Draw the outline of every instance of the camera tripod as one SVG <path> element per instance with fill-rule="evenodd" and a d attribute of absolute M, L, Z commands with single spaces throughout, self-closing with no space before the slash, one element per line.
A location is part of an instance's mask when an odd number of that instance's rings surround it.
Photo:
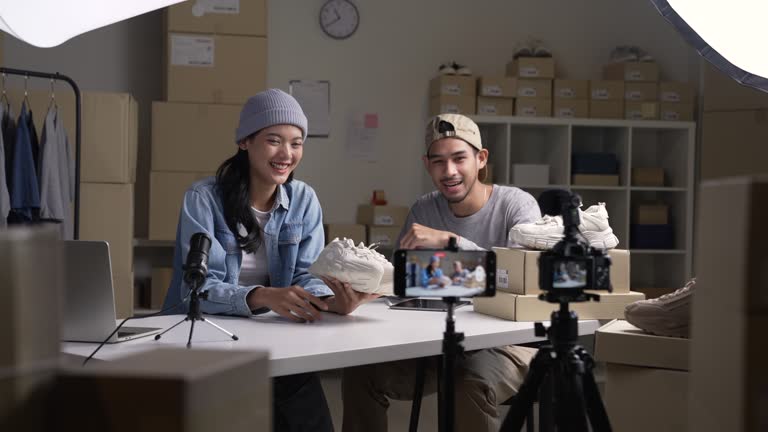
<path fill-rule="evenodd" d="M 196 281 L 192 284 L 190 296 L 189 308 L 186 317 L 171 327 L 156 335 L 154 339 L 158 340 L 166 333 L 186 321 L 190 321 L 190 330 L 187 344 L 187 348 L 191 348 L 191 342 L 196 321 L 207 323 L 225 334 L 235 340 L 240 340 L 237 336 L 211 321 L 204 318 L 200 310 L 200 298 L 206 299 L 208 295 L 207 291 L 199 294 L 198 285 Z"/>
<path fill-rule="evenodd" d="M 584 348 L 577 344 L 578 332 L 578 316 L 570 310 L 568 300 L 559 300 L 560 308 L 551 314 L 551 326 L 547 329 L 540 323 L 535 323 L 535 334 L 540 337 L 547 336 L 549 342 L 541 347 L 533 359 L 528 373 L 513 402 L 500 430 L 502 432 L 519 431 L 532 408 L 534 400 L 543 383 L 551 387 L 542 392 L 541 413 L 554 415 L 554 425 L 558 432 L 587 432 L 589 422 L 594 432 L 611 432 L 611 427 L 592 372 L 594 361 Z M 599 297 L 591 294 L 583 294 L 583 300 Z M 542 417 L 542 427 L 546 422 L 551 424 L 551 419 Z M 554 301 L 545 295 L 540 295 L 541 300 Z"/>

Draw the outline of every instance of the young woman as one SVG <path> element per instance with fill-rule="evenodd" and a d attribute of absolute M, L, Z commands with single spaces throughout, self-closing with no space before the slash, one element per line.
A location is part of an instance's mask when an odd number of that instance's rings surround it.
<path fill-rule="evenodd" d="M 313 189 L 304 183 L 293 179 L 293 172 L 301 161 L 307 132 L 307 119 L 297 101 L 291 96 L 277 89 L 271 89 L 251 97 L 242 109 L 236 135 L 237 153 L 220 166 L 215 177 L 196 182 L 185 194 L 179 220 L 174 258 L 174 275 L 164 304 L 166 308 L 179 303 L 187 296 L 189 289 L 183 281 L 183 264 L 189 250 L 189 240 L 194 233 L 204 232 L 213 240 L 209 253 L 207 280 L 199 290 L 208 292 L 208 298 L 200 302 L 204 313 L 248 316 L 270 310 L 292 321 L 303 322 L 321 319 L 321 310 L 347 315 L 361 304 L 378 296 L 355 292 L 348 284 L 328 279 L 321 280 L 309 274 L 308 269 L 324 247 L 321 207 Z M 330 416 L 320 383 L 315 374 L 302 374 L 274 379 L 275 405 L 275 430 L 332 430 Z M 174 313 L 187 313 L 185 303 Z"/>

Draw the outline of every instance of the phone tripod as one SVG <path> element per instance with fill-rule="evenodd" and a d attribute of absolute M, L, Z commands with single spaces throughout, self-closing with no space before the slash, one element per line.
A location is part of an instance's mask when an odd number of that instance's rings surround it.
<path fill-rule="evenodd" d="M 195 324 L 195 321 L 200 321 L 208 324 L 212 326 L 225 334 L 235 340 L 239 339 L 237 336 L 211 321 L 204 318 L 200 310 L 200 298 L 206 299 L 208 295 L 207 291 L 202 293 L 198 293 L 198 283 L 193 281 L 191 289 L 189 307 L 186 317 L 174 325 L 155 336 L 154 340 L 158 340 L 166 333 L 184 322 L 189 321 L 191 325 L 187 344 L 187 348 L 191 348 L 191 342 Z"/>
<path fill-rule="evenodd" d="M 540 337 L 547 336 L 549 342 L 541 347 L 532 361 L 529 371 L 513 402 L 500 430 L 503 432 L 520 431 L 528 413 L 532 411 L 533 402 L 544 381 L 551 387 L 542 392 L 541 413 L 553 413 L 555 427 L 558 432 L 588 432 L 588 420 L 594 432 L 611 432 L 611 427 L 592 372 L 594 361 L 584 348 L 577 344 L 578 332 L 578 317 L 574 312 L 569 310 L 569 302 L 560 300 L 560 309 L 552 312 L 551 325 L 547 330 L 541 323 L 535 323 L 535 334 Z M 552 420 L 541 418 L 542 425 Z"/>

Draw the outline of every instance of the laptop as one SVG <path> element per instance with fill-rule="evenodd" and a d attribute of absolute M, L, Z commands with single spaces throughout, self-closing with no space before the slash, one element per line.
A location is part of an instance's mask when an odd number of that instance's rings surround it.
<path fill-rule="evenodd" d="M 102 342 L 117 327 L 109 244 L 104 241 L 91 241 L 69 240 L 64 242 L 66 281 L 64 292 L 63 328 L 62 340 L 74 342 Z M 128 327 L 124 326 L 106 342 L 111 343 L 121 342 L 151 335 L 159 332 L 162 328 Z"/>

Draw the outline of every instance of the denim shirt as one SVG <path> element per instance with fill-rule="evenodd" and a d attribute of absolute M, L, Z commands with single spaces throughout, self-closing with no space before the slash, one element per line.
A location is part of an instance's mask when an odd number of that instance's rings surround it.
<path fill-rule="evenodd" d="M 215 185 L 215 178 L 211 177 L 193 184 L 185 194 L 180 213 L 174 253 L 174 267 L 173 277 L 164 302 L 164 309 L 174 306 L 188 295 L 189 287 L 183 281 L 183 267 L 189 250 L 189 240 L 194 233 L 203 232 L 211 236 L 212 242 L 209 254 L 207 279 L 199 291 L 207 291 L 209 298 L 200 302 L 202 313 L 250 316 L 252 312 L 246 302 L 246 295 L 257 286 L 240 286 L 238 282 L 242 261 L 242 253 L 235 236 L 226 224 L 221 198 Z M 275 287 L 301 286 L 312 295 L 319 296 L 333 295 L 332 291 L 319 279 L 308 273 L 308 268 L 318 257 L 324 246 L 324 233 L 322 225 L 322 211 L 314 190 L 302 181 L 294 180 L 278 187 L 276 202 L 271 217 L 264 228 L 261 247 L 266 248 L 270 286 Z M 189 306 L 185 303 L 181 308 L 176 308 L 168 313 L 186 313 Z"/>

